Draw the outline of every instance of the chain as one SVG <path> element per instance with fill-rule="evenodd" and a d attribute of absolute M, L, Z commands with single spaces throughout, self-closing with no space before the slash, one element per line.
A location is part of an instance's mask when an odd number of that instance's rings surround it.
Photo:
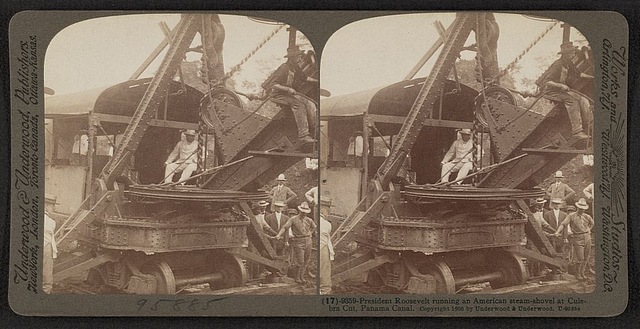
<path fill-rule="evenodd" d="M 204 120 L 200 119 L 199 122 L 198 146 L 197 167 L 198 169 L 203 171 L 206 170 L 207 153 L 208 133 L 208 126 L 204 122 Z M 202 182 L 202 177 L 198 177 L 197 182 L 199 186 Z"/>
<path fill-rule="evenodd" d="M 530 44 L 526 48 L 509 64 L 500 72 L 496 79 L 499 79 L 508 73 L 512 69 L 513 69 L 518 62 L 545 36 L 560 22 L 558 21 L 553 21 L 555 22 L 548 27 Z"/>
<path fill-rule="evenodd" d="M 270 40 L 281 30 L 286 26 L 282 24 L 277 27 L 264 39 L 247 55 L 237 64 L 232 67 L 224 76 L 222 80 L 224 80 L 234 75 L 238 71 L 239 71 L 241 66 L 245 64 L 250 58 Z"/>
<path fill-rule="evenodd" d="M 206 138 L 205 135 L 205 131 L 209 132 L 207 126 L 202 117 L 202 112 L 199 118 L 198 151 L 197 164 L 197 168 L 201 170 L 206 170 L 205 165 L 206 150 L 206 146 L 204 142 Z M 208 64 L 209 59 L 206 51 L 203 51 L 203 66 L 208 89 L 207 96 L 209 100 L 208 108 L 212 108 L 214 105 L 213 99 L 211 94 L 213 86 L 211 82 L 209 73 Z M 206 20 L 203 15 L 202 25 L 203 24 L 202 30 L 204 31 L 204 24 L 208 24 Z M 202 182 L 202 177 L 198 177 L 197 183 L 201 186 Z M 214 108 L 213 110 L 216 115 L 218 115 Z M 217 81 L 224 81 L 224 79 L 220 79 L 222 80 Z"/>
<path fill-rule="evenodd" d="M 555 21 L 549 26 L 537 37 L 510 63 L 498 74 L 494 81 L 498 81 L 510 71 L 514 68 L 517 63 L 544 37 L 559 23 L 559 21 Z M 478 118 L 477 113 L 474 113 L 474 118 L 473 127 L 474 131 L 473 136 L 473 171 L 476 172 L 478 165 L 477 153 L 478 139 L 476 132 L 481 128 L 481 125 L 477 118 Z M 479 58 L 476 56 L 479 79 L 481 86 L 481 92 L 485 106 L 489 106 L 487 101 L 487 97 L 485 91 L 485 83 L 482 71 L 482 66 Z M 477 175 L 474 179 L 474 185 L 476 182 Z M 474 107 L 474 111 L 478 110 Z"/>
<path fill-rule="evenodd" d="M 474 106 L 473 120 L 473 124 L 472 139 L 473 137 L 471 153 L 472 151 L 472 172 L 476 172 L 478 169 L 478 160 L 477 156 L 478 140 L 477 132 L 481 126 L 479 122 L 477 113 L 476 112 L 478 107 Z M 483 69 L 482 62 L 479 56 L 476 56 L 476 72 L 478 76 L 477 80 L 479 80 L 481 87 L 481 91 L 485 106 L 487 103 L 487 99 L 485 91 L 485 80 L 483 74 Z M 477 182 L 477 174 L 472 179 L 472 184 L 475 186 Z M 476 32 L 479 28 L 480 23 L 477 17 L 476 24 Z M 502 75 L 498 75 L 493 81 L 499 81 Z"/>

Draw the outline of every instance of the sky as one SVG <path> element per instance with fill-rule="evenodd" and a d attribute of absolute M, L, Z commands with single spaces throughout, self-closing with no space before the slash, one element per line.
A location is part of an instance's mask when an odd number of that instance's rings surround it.
<path fill-rule="evenodd" d="M 108 86 L 126 81 L 165 37 L 158 23 L 164 20 L 171 29 L 177 24 L 180 18 L 179 14 L 147 14 L 116 16 L 87 20 L 69 26 L 56 35 L 47 49 L 45 60 L 45 86 L 51 88 L 59 95 Z M 225 71 L 237 64 L 271 33 L 278 26 L 255 22 L 244 16 L 220 15 L 226 33 L 224 49 Z M 239 85 L 245 80 L 253 80 L 259 84 L 266 78 L 269 72 L 265 70 L 265 62 L 276 66 L 285 61 L 284 57 L 288 43 L 288 31 L 282 29 L 250 59 L 234 77 Z M 165 52 L 158 56 L 153 64 L 140 77 L 151 77 L 157 68 Z M 199 60 L 201 55 L 197 53 L 189 53 L 187 60 Z M 200 45 L 200 38 L 196 35 L 192 46 Z"/>
<path fill-rule="evenodd" d="M 328 41 L 323 51 L 321 62 L 321 86 L 336 96 L 388 85 L 402 80 L 439 37 L 434 25 L 434 21 L 440 21 L 446 29 L 453 21 L 456 14 L 442 13 L 429 13 L 425 14 L 408 14 L 361 20 L 347 25 L 336 32 Z M 554 24 L 545 18 L 541 20 L 527 17 L 517 14 L 495 14 L 500 30 L 498 45 L 498 61 L 501 69 L 509 64 L 549 26 Z M 547 66 L 540 63 L 551 64 L 556 58 L 562 42 L 562 29 L 559 23 L 518 62 L 522 67 L 516 76 L 516 86 L 526 91 L 526 86 L 517 84 L 524 76 L 534 80 L 542 74 Z M 437 56 L 437 52 L 415 77 L 425 77 Z M 575 44 L 585 44 L 584 37 L 572 27 L 571 37 Z M 476 52 L 466 51 L 462 53 L 461 59 L 473 59 Z M 473 32 L 465 45 L 473 44 L 475 40 Z"/>
<path fill-rule="evenodd" d="M 144 14 L 115 16 L 88 20 L 69 26 L 56 35 L 47 49 L 45 60 L 45 86 L 51 88 L 59 95 L 113 85 L 127 80 L 165 36 L 158 24 L 163 20 L 172 29 L 181 17 L 177 14 Z M 388 16 L 357 21 L 342 28 L 329 39 L 321 58 L 321 86 L 336 96 L 386 85 L 400 81 L 439 37 L 433 24 L 437 19 L 446 27 L 453 21 L 455 14 L 431 13 Z M 273 31 L 276 26 L 253 21 L 244 16 L 220 15 L 226 31 L 224 54 L 226 70 L 239 62 Z M 516 14 L 496 14 L 500 30 L 498 57 L 501 68 L 507 65 L 545 29 L 551 24 L 548 20 L 536 20 Z M 250 92 L 254 90 L 243 90 L 243 80 L 259 85 L 266 79 L 271 70 L 284 61 L 288 38 L 286 30 L 282 29 L 244 65 L 234 77 L 239 92 Z M 524 76 L 534 80 L 546 69 L 541 63 L 551 63 L 557 56 L 562 36 L 562 29 L 559 24 L 518 63 L 523 67 L 516 76 L 516 83 Z M 164 54 L 163 52 L 140 77 L 151 77 L 157 68 Z M 417 75 L 426 76 L 430 67 L 435 60 L 437 54 Z M 462 59 L 472 59 L 476 54 L 469 51 L 462 53 Z M 572 39 L 584 40 L 583 36 L 572 29 Z M 198 60 L 201 54 L 191 53 L 188 60 Z M 196 36 L 193 47 L 201 43 Z M 473 43 L 473 33 L 467 44 Z"/>

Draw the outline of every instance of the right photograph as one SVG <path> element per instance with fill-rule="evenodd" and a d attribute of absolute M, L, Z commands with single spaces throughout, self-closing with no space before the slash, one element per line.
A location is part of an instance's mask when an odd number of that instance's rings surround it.
<path fill-rule="evenodd" d="M 319 280 L 321 294 L 429 294 L 590 293 L 595 287 L 593 196 L 593 120 L 594 64 L 589 42 L 576 28 L 554 18 L 510 13 L 463 12 L 392 15 L 356 21 L 338 30 L 325 45 L 320 65 L 320 249 Z"/>

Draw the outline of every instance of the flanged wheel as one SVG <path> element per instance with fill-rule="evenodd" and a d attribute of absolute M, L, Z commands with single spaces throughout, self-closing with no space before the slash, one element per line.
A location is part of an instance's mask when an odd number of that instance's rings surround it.
<path fill-rule="evenodd" d="M 242 260 L 228 253 L 222 253 L 224 254 L 217 255 L 212 259 L 215 263 L 213 267 L 214 273 L 221 273 L 224 279 L 209 282 L 209 286 L 211 290 L 216 290 L 243 286 L 247 283 L 248 275 L 246 269 Z"/>
<path fill-rule="evenodd" d="M 436 261 L 432 262 L 428 262 L 421 270 L 422 273 L 436 277 L 436 293 L 441 294 L 455 294 L 455 281 L 451 270 L 447 264 L 442 261 Z"/>
<path fill-rule="evenodd" d="M 176 285 L 175 278 L 173 272 L 167 263 L 158 261 L 155 261 L 144 264 L 140 271 L 143 273 L 150 274 L 154 276 L 156 280 L 156 294 L 164 294 L 171 295 L 176 293 Z"/>
<path fill-rule="evenodd" d="M 502 272 L 502 278 L 500 279 L 490 281 L 491 289 L 496 289 L 511 286 L 520 285 L 526 283 L 528 276 L 525 264 L 522 259 L 511 253 L 506 251 L 491 254 L 492 264 L 492 269 Z"/>

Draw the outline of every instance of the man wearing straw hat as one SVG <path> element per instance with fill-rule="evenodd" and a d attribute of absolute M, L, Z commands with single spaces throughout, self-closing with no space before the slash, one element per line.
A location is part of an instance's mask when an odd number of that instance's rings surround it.
<path fill-rule="evenodd" d="M 462 129 L 460 132 L 461 139 L 455 140 L 441 162 L 442 167 L 441 174 L 441 182 L 448 182 L 451 171 L 452 172 L 458 171 L 457 180 L 467 176 L 468 172 L 473 168 L 473 161 L 472 156 L 473 142 L 471 138 L 472 133 L 470 129 Z M 461 184 L 462 180 L 457 183 Z"/>
<path fill-rule="evenodd" d="M 183 185 L 197 168 L 197 158 L 195 154 L 198 149 L 198 142 L 196 139 L 196 131 L 191 129 L 184 131 L 185 139 L 178 142 L 170 154 L 165 162 L 165 176 L 164 183 L 172 183 L 173 174 L 181 172 L 180 182 Z"/>
<path fill-rule="evenodd" d="M 267 234 L 268 236 L 275 237 L 277 234 L 265 220 L 266 208 L 269 203 L 266 201 L 262 200 L 253 205 L 252 209 L 255 217 L 263 232 Z"/>
<path fill-rule="evenodd" d="M 547 195 L 551 200 L 556 199 L 560 199 L 562 203 L 560 209 L 566 207 L 566 203 L 568 199 L 575 195 L 575 191 L 565 183 L 561 180 L 564 178 L 562 171 L 557 171 L 554 176 L 555 182 L 550 185 L 546 191 Z"/>
<path fill-rule="evenodd" d="M 538 80 L 536 83 L 543 92 L 543 97 L 555 103 L 563 104 L 567 111 L 571 125 L 571 131 L 574 137 L 581 140 L 590 138 L 584 133 L 585 127 L 590 124 L 590 118 L 592 110 L 588 100 L 585 96 L 571 89 L 571 85 L 580 78 L 593 79 L 593 76 L 580 72 L 575 66 L 572 59 L 576 57 L 577 50 L 571 42 L 561 44 L 560 59 L 556 60 Z"/>
<path fill-rule="evenodd" d="M 284 174 L 280 174 L 277 178 L 277 185 L 271 189 L 269 193 L 269 197 L 271 200 L 272 205 L 271 206 L 271 211 L 275 211 L 275 202 L 281 202 L 285 204 L 285 207 L 292 201 L 297 198 L 297 194 L 290 189 L 289 187 L 285 186 L 286 179 Z"/>
<path fill-rule="evenodd" d="M 585 199 L 581 198 L 575 205 L 577 207 L 577 211 L 569 214 L 560 225 L 554 235 L 559 237 L 565 227 L 572 232 L 569 234 L 568 239 L 572 246 L 574 255 L 576 258 L 578 265 L 576 276 L 579 280 L 586 280 L 585 272 L 591 253 L 591 230 L 594 225 L 594 221 L 592 217 L 584 212 L 589 208 L 589 207 Z"/>
<path fill-rule="evenodd" d="M 320 230 L 319 246 L 320 258 L 320 294 L 330 294 L 332 289 L 331 272 L 331 262 L 334 258 L 335 254 L 331 240 L 332 225 L 327 219 L 330 213 L 330 209 L 332 200 L 330 194 L 325 191 L 320 197 L 320 224 L 319 222 Z"/>
<path fill-rule="evenodd" d="M 277 201 L 272 204 L 273 213 L 266 215 L 265 220 L 266 222 L 276 234 L 273 235 L 276 236 L 281 229 L 288 221 L 289 217 L 282 212 L 286 206 L 283 201 Z M 288 234 L 284 240 L 285 241 L 272 239 L 271 241 L 272 245 L 275 251 L 278 256 L 283 256 L 285 253 L 285 248 L 288 241 Z"/>
<path fill-rule="evenodd" d="M 56 221 L 49 216 L 55 209 L 56 202 L 57 200 L 55 196 L 49 194 L 45 194 L 44 232 L 43 268 L 43 292 L 50 295 L 53 284 L 53 263 L 55 258 L 57 258 L 57 247 L 54 234 L 56 227 Z"/>
<path fill-rule="evenodd" d="M 548 223 L 543 217 L 549 212 L 544 212 L 543 208 L 546 201 L 542 196 L 534 200 L 531 200 L 529 207 L 532 212 L 533 216 L 533 223 L 543 231 L 551 240 L 555 240 L 554 234 L 557 227 L 551 227 Z M 544 276 L 548 270 L 544 264 L 538 261 L 532 260 L 530 263 L 530 273 L 535 276 Z M 526 245 L 532 245 L 533 243 L 528 240 Z"/>
<path fill-rule="evenodd" d="M 287 105 L 291 108 L 298 128 L 298 136 L 299 140 L 305 143 L 314 143 L 315 139 L 312 137 L 311 132 L 316 123 L 317 109 L 316 105 L 309 99 L 300 94 L 295 88 L 306 82 L 317 82 L 317 79 L 307 76 L 300 67 L 300 62 L 304 53 L 299 47 L 295 45 L 287 49 L 287 61 L 280 66 L 262 85 L 266 92 L 272 94 L 272 100 L 277 103 Z"/>
<path fill-rule="evenodd" d="M 551 199 L 551 210 L 547 211 L 544 215 L 545 221 L 554 229 L 554 233 L 565 219 L 568 214 L 563 211 L 559 209 L 562 204 L 562 200 L 558 198 Z M 566 235 L 562 237 L 555 237 L 549 240 L 556 250 L 557 253 L 564 253 L 564 240 L 566 239 Z"/>
<path fill-rule="evenodd" d="M 314 233 L 316 229 L 316 225 L 314 221 L 307 216 L 312 211 L 306 202 L 303 202 L 299 207 L 298 205 L 299 214 L 290 218 L 284 226 L 280 230 L 276 238 L 280 240 L 290 227 L 293 237 L 289 238 L 292 249 L 292 265 L 295 273 L 294 282 L 303 284 L 307 282 L 304 277 L 310 260 L 312 245 L 312 241 L 311 237 Z"/>

